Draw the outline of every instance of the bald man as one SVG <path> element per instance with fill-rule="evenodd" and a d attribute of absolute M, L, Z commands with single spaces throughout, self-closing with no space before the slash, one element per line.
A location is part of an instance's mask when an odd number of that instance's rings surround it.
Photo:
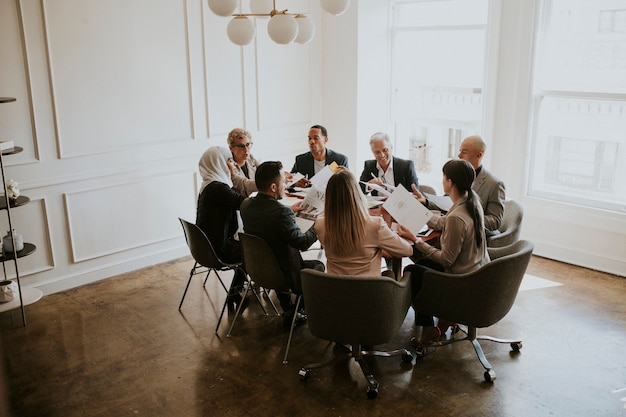
<path fill-rule="evenodd" d="M 464 139 L 461 143 L 458 157 L 471 163 L 475 170 L 476 176 L 472 188 L 480 198 L 484 212 L 485 228 L 488 235 L 493 235 L 497 231 L 501 224 L 504 212 L 505 192 L 505 187 L 502 181 L 485 169 L 482 165 L 482 159 L 487 146 L 479 135 L 473 135 Z"/>
<path fill-rule="evenodd" d="M 485 169 L 482 165 L 482 159 L 486 150 L 486 146 L 482 138 L 476 134 L 465 138 L 461 143 L 459 151 L 458 158 L 466 160 L 473 166 L 476 173 L 476 177 L 472 185 L 472 188 L 480 198 L 481 203 L 484 213 L 485 228 L 487 236 L 491 236 L 499 233 L 498 229 L 501 224 L 504 212 L 505 191 L 505 187 L 502 181 Z M 437 230 L 441 230 L 444 222 L 444 216 L 433 215 L 427 224 Z M 413 187 L 413 192 L 420 202 L 430 208 L 429 203 L 416 187 Z"/>

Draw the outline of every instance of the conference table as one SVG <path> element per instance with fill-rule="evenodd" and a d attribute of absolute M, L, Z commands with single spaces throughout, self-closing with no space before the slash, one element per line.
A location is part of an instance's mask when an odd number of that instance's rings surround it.
<path fill-rule="evenodd" d="M 395 221 L 387 211 L 382 208 L 382 204 L 379 204 L 375 201 L 370 201 L 370 207 L 369 212 L 371 216 L 381 216 L 390 228 L 392 225 Z M 286 193 L 285 197 L 279 201 L 288 206 L 292 205 L 303 200 L 304 196 L 304 193 Z M 403 258 L 392 257 L 392 269 L 397 279 L 402 276 L 402 264 Z M 306 230 L 314 223 L 313 219 L 296 216 L 296 221 L 302 230 Z M 426 236 L 418 236 L 424 241 L 434 241 L 440 237 L 441 232 L 437 231 L 432 231 Z"/>

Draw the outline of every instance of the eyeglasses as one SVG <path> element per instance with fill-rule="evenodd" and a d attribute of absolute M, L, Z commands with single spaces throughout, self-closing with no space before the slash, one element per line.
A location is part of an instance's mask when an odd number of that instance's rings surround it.
<path fill-rule="evenodd" d="M 233 145 L 236 147 L 240 149 L 250 148 L 254 145 L 253 144 L 252 142 L 249 142 L 245 144 L 239 144 Z"/>

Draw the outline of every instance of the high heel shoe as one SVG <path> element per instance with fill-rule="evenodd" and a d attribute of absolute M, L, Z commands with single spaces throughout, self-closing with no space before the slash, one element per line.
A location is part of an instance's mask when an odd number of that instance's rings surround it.
<path fill-rule="evenodd" d="M 421 337 L 418 339 L 414 337 L 411 340 L 411 344 L 416 348 L 422 348 L 425 346 L 438 342 L 441 336 L 441 332 L 439 328 L 434 326 L 424 326 L 422 332 Z"/>
<path fill-rule="evenodd" d="M 247 297 L 243 297 L 238 293 L 237 293 L 227 295 L 226 303 L 228 312 L 232 312 L 237 310 L 239 304 L 243 304 L 240 311 L 241 314 L 247 308 L 249 304 L 249 300 Z"/>

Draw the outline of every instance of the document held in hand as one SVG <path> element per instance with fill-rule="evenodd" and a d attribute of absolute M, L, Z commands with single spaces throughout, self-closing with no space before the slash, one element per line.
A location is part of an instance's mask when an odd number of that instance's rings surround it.
<path fill-rule="evenodd" d="M 432 215 L 432 212 L 424 206 L 408 191 L 400 184 L 382 206 L 394 219 L 397 223 L 409 229 L 413 234 L 417 235 Z"/>

